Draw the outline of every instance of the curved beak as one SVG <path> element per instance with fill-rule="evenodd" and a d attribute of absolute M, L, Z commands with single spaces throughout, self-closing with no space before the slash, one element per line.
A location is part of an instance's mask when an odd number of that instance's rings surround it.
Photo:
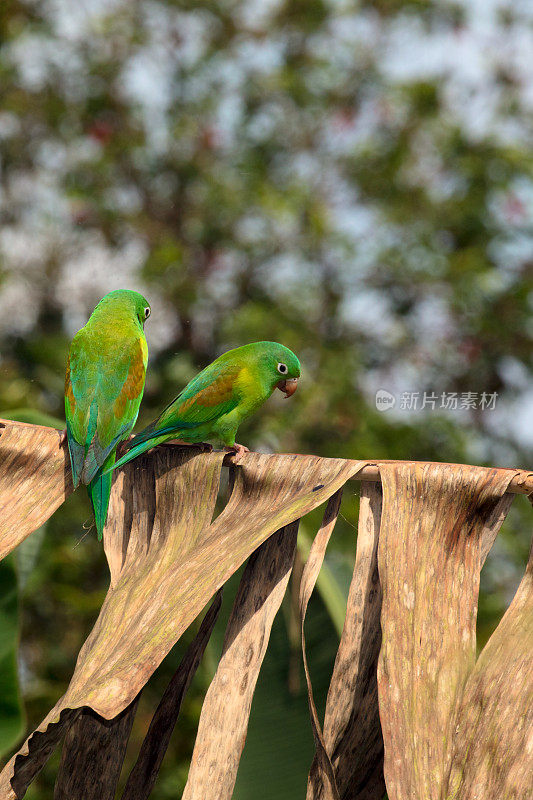
<path fill-rule="evenodd" d="M 276 384 L 278 389 L 285 393 L 285 398 L 287 399 L 294 394 L 297 388 L 298 384 L 298 378 L 292 378 L 288 379 L 281 380 Z"/>

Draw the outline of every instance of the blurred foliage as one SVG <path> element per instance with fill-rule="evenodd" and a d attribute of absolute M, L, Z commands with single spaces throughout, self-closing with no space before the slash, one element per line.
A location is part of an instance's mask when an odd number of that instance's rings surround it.
<path fill-rule="evenodd" d="M 17 667 L 17 659 L 19 632 L 19 611 L 16 568 L 14 555 L 10 554 L 0 562 L 0 585 L 1 589 L 0 604 L 0 756 L 10 752 L 14 745 L 19 739 L 25 728 L 25 721 L 18 682 Z"/>
<path fill-rule="evenodd" d="M 531 154 L 531 75 L 532 17 L 527 4 L 393 1 L 353 4 L 325 1 L 152 0 L 146 3 L 9 0 L 0 5 L 1 154 L 0 233 L 0 410 L 19 419 L 38 412 L 60 427 L 65 360 L 69 341 L 103 293 L 116 287 L 139 288 L 151 301 L 149 373 L 139 426 L 151 420 L 195 372 L 228 347 L 260 339 L 276 339 L 295 349 L 303 364 L 301 387 L 289 403 L 275 396 L 238 434 L 250 448 L 357 458 L 407 458 L 529 467 L 531 461 L 532 327 L 533 169 Z M 53 516 L 25 583 L 22 610 L 21 676 L 29 729 L 39 722 L 67 685 L 79 648 L 95 620 L 108 583 L 105 560 L 92 532 L 86 493 L 78 492 Z M 283 763 L 274 733 L 294 727 L 294 785 L 302 786 L 311 747 L 302 686 L 289 700 L 290 623 L 280 614 L 252 713 L 249 757 L 246 748 L 237 789 L 239 799 L 270 797 L 271 778 L 255 771 L 262 730 L 273 762 Z M 489 636 L 512 596 L 525 564 L 530 529 L 527 503 L 519 498 L 483 570 L 479 612 L 480 643 Z M 308 626 L 310 644 L 315 635 L 334 658 L 335 630 L 319 599 L 329 578 L 341 586 L 344 565 L 354 561 L 355 492 L 348 488 Z M 171 797 L 184 782 L 202 698 L 215 660 L 205 662 L 187 699 L 153 798 Z M 498 392 L 497 409 L 402 410 L 402 393 Z M 160 667 L 143 694 L 128 756 L 129 765 L 163 689 L 187 644 L 186 635 Z M 35 800 L 51 796 L 55 761 L 48 765 L 28 794 Z M 383 387 L 397 396 L 394 410 L 376 411 L 374 396 Z M 329 609 L 338 625 L 340 597 L 330 582 Z M 307 538 L 320 522 L 317 512 L 304 524 Z M 318 679 L 317 696 L 323 707 L 327 679 Z M 285 693 L 267 696 L 285 680 Z"/>

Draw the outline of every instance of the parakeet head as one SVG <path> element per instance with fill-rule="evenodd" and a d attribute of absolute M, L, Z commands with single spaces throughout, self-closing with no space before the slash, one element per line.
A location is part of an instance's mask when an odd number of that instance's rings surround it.
<path fill-rule="evenodd" d="M 126 314 L 138 319 L 142 327 L 150 315 L 151 311 L 149 303 L 140 293 L 130 290 L 114 290 L 105 295 L 95 308 L 93 314 L 119 315 Z"/>
<path fill-rule="evenodd" d="M 244 346 L 241 350 L 246 350 L 251 358 L 255 360 L 261 372 L 262 377 L 270 386 L 272 392 L 276 387 L 285 393 L 286 398 L 290 397 L 296 390 L 301 372 L 300 363 L 297 357 L 289 348 L 275 342 L 263 341 Z"/>

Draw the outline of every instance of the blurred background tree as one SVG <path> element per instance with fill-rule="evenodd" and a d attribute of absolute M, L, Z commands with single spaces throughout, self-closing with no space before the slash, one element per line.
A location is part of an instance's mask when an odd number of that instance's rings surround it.
<path fill-rule="evenodd" d="M 197 370 L 229 347 L 264 338 L 282 341 L 299 353 L 304 371 L 299 392 L 289 404 L 276 397 L 239 432 L 252 449 L 316 453 L 325 456 L 422 459 L 529 467 L 531 463 L 533 255 L 532 73 L 533 12 L 529 3 L 513 0 L 463 0 L 448 2 L 309 0 L 130 1 L 5 0 L 0 9 L 1 151 L 0 240 L 0 415 L 28 418 L 28 408 L 60 426 L 65 361 L 69 340 L 104 293 L 118 287 L 139 289 L 150 299 L 153 313 L 146 330 L 150 348 L 149 374 L 139 424 L 146 424 Z M 18 560 L 23 583 L 19 669 L 29 728 L 35 726 L 66 687 L 78 651 L 97 614 L 108 581 L 105 560 L 93 532 L 83 538 L 91 514 L 80 491 L 58 511 L 33 546 L 29 539 Z M 256 700 L 236 791 L 241 800 L 272 797 L 272 760 L 285 775 L 275 793 L 282 800 L 302 792 L 313 747 L 292 647 L 290 602 L 276 624 Z M 348 495 L 327 563 L 329 572 L 309 619 L 309 653 L 322 703 L 335 651 L 339 611 L 354 555 L 355 499 Z M 483 572 L 479 619 L 480 642 L 492 631 L 510 599 L 525 563 L 529 538 L 526 502 L 519 498 Z M 213 647 L 192 689 L 153 797 L 174 797 L 184 783 L 202 696 L 217 658 Z M 130 759 L 185 645 L 179 642 L 145 690 L 133 736 Z M 38 800 L 51 796 L 54 763 L 39 777 L 28 796 Z M 395 408 L 378 412 L 374 394 L 383 388 L 395 396 Z M 481 408 L 481 394 L 497 395 L 494 411 Z M 457 409 L 442 408 L 452 392 L 457 393 Z"/>

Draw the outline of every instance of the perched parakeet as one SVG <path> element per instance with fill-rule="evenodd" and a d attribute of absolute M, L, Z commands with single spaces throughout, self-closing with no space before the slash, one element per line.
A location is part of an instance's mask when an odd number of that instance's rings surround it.
<path fill-rule="evenodd" d="M 157 419 L 135 437 L 129 445 L 128 450 L 116 463 L 115 467 L 121 466 L 149 449 L 170 439 L 178 439 L 185 443 L 198 443 L 210 439 L 221 441 L 227 449 L 236 452 L 239 458 L 247 448 L 235 443 L 236 432 L 241 422 L 249 416 L 278 388 L 288 397 L 295 392 L 300 374 L 300 363 L 294 353 L 283 345 L 273 342 L 264 341 L 246 345 L 226 352 L 193 378 Z"/>
<path fill-rule="evenodd" d="M 67 365 L 65 387 L 66 436 L 68 441 L 74 488 L 80 483 L 86 484 L 93 509 L 98 536 L 101 540 L 107 515 L 112 477 L 108 470 L 115 462 L 117 445 L 128 437 L 136 421 L 144 388 L 148 353 L 144 330 L 144 324 L 150 314 L 150 307 L 146 299 L 136 291 L 118 290 L 109 293 L 98 303 L 86 325 L 72 339 Z"/>

